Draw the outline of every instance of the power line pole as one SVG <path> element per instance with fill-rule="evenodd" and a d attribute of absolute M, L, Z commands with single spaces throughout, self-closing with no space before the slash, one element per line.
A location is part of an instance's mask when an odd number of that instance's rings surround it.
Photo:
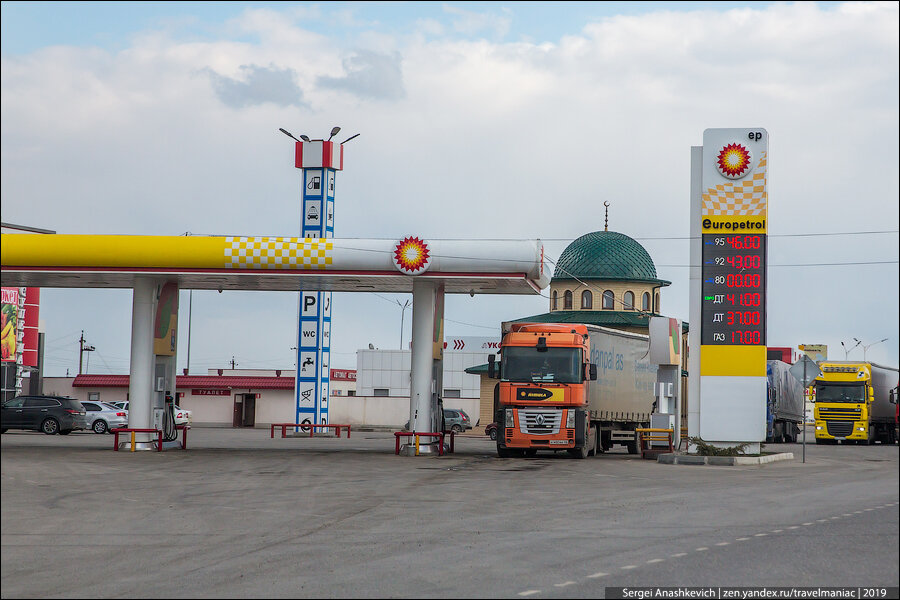
<path fill-rule="evenodd" d="M 79 342 L 79 364 L 78 375 L 81 375 L 82 373 L 83 356 L 85 352 L 90 352 L 95 350 L 95 346 L 87 345 L 86 346 L 83 331 L 82 329 L 81 336 Z"/>

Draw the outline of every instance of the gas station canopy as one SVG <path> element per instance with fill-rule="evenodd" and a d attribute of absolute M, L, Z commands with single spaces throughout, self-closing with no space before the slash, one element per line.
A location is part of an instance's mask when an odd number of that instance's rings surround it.
<path fill-rule="evenodd" d="M 411 236 L 400 240 L 275 237 L 250 237 L 2 234 L 2 285 L 11 286 L 90 288 L 132 288 L 137 278 L 153 277 L 173 281 L 182 289 L 294 291 L 298 290 L 412 292 L 414 279 L 443 283 L 446 293 L 519 294 L 537 293 L 550 283 L 544 266 L 541 240 L 426 240 Z"/>

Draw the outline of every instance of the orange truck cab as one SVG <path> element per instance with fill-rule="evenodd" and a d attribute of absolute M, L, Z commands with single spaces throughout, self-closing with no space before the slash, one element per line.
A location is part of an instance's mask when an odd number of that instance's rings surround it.
<path fill-rule="evenodd" d="M 497 389 L 497 413 L 495 417 L 499 430 L 497 446 L 499 456 L 533 455 L 539 450 L 557 451 L 566 450 L 575 457 L 584 458 L 594 453 L 597 446 L 597 431 L 591 424 L 588 412 L 586 387 L 590 381 L 597 379 L 597 364 L 592 364 L 588 328 L 583 325 L 532 324 L 512 324 L 501 344 L 500 382 Z M 497 373 L 494 356 L 489 355 L 489 374 L 492 378 Z"/>

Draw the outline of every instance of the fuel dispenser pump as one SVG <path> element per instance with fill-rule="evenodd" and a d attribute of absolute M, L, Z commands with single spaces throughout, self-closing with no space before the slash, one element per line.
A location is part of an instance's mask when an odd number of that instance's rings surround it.
<path fill-rule="evenodd" d="M 175 426 L 174 409 L 174 398 L 170 391 L 166 391 L 165 393 L 162 428 L 164 441 L 172 441 L 177 439 L 177 431 Z"/>

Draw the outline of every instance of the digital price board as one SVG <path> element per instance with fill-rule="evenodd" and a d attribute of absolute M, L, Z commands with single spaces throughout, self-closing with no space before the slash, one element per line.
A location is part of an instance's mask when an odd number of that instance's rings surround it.
<path fill-rule="evenodd" d="M 702 329 L 701 341 L 703 345 L 766 346 L 766 235 L 757 233 L 745 234 L 706 234 L 702 234 L 702 258 L 701 307 Z"/>

